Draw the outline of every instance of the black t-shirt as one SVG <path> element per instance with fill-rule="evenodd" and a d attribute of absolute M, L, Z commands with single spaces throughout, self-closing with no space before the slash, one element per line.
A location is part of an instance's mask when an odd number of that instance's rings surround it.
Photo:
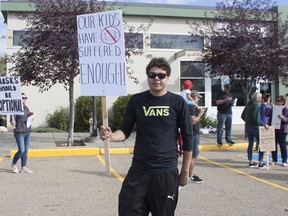
<path fill-rule="evenodd" d="M 199 111 L 195 105 L 188 105 L 190 114 L 191 116 L 195 116 L 196 117 L 199 113 Z M 193 135 L 199 135 L 200 133 L 200 122 L 198 121 L 197 123 L 193 124 Z"/>
<path fill-rule="evenodd" d="M 178 149 L 177 142 L 178 130 L 180 127 L 183 141 L 183 151 L 191 151 L 193 148 L 192 137 L 192 123 L 187 104 L 183 98 L 179 95 L 169 92 L 163 96 L 157 97 L 151 95 L 149 91 L 147 91 L 136 94 L 131 97 L 127 105 L 124 121 L 120 128 L 127 138 L 130 136 L 135 122 L 137 130 L 132 167 L 143 173 L 148 174 L 163 173 L 177 168 L 178 164 Z"/>
<path fill-rule="evenodd" d="M 228 102 L 221 104 L 217 105 L 217 111 L 224 114 L 232 114 L 232 108 L 231 108 L 233 104 L 234 100 L 233 95 L 229 92 L 227 93 L 223 91 L 222 91 L 217 95 L 216 100 L 221 100 L 225 99 L 229 97 L 232 97 L 232 100 Z"/>

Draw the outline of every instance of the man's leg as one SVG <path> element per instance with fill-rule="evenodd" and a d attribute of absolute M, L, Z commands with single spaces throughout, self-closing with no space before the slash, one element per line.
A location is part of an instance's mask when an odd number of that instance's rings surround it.
<path fill-rule="evenodd" d="M 227 114 L 226 116 L 225 127 L 225 136 L 226 142 L 233 144 L 234 144 L 234 143 L 231 138 L 232 121 L 232 116 L 231 114 Z"/>
<path fill-rule="evenodd" d="M 135 215 L 136 216 L 148 216 L 149 212 L 150 212 L 149 208 L 146 203 L 145 199 L 147 194 L 147 188 L 149 181 L 149 177 L 130 168 L 126 177 L 122 185 L 122 187 L 119 195 L 119 199 L 118 210 L 119 216 Z"/>
<path fill-rule="evenodd" d="M 223 127 L 225 118 L 224 114 L 223 114 L 219 112 L 217 114 L 218 125 L 217 126 L 217 143 L 220 144 L 224 144 L 222 143 Z"/>
<path fill-rule="evenodd" d="M 178 200 L 179 182 L 179 178 L 178 169 L 177 169 L 163 173 L 151 175 L 150 176 L 149 190 L 146 201 L 147 201 L 149 207 L 150 207 L 152 215 L 161 216 L 174 216 Z"/>
<path fill-rule="evenodd" d="M 194 174 L 194 170 L 196 162 L 196 160 L 199 155 L 199 153 L 200 135 L 194 135 L 194 146 L 193 150 L 191 163 L 189 169 L 190 167 L 189 171 L 189 175 L 190 181 L 188 182 L 193 183 L 202 183 L 203 181 L 199 176 L 195 175 Z"/>

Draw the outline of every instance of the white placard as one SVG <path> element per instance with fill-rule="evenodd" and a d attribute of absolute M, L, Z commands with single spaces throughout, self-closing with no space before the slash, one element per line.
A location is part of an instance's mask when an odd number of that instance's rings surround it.
<path fill-rule="evenodd" d="M 23 115 L 24 113 L 22 99 L 21 84 L 20 77 L 8 76 L 6 77 L 0 77 L 0 114 L 14 114 Z"/>
<path fill-rule="evenodd" d="M 79 62 L 81 89 L 81 96 L 123 96 L 127 95 L 126 80 L 125 48 L 122 14 L 122 10 L 114 10 L 105 12 L 81 15 L 77 16 L 78 42 Z"/>
<path fill-rule="evenodd" d="M 281 124 L 281 120 L 278 116 L 278 115 L 282 115 L 282 111 L 284 107 L 285 106 L 275 106 L 274 104 L 273 109 L 272 116 L 271 125 L 272 126 L 274 126 L 276 130 L 277 129 L 280 129 Z"/>
<path fill-rule="evenodd" d="M 261 152 L 268 151 L 275 151 L 275 128 L 272 126 L 271 126 L 267 129 L 266 130 L 264 126 L 260 126 L 259 129 L 259 147 Z"/>

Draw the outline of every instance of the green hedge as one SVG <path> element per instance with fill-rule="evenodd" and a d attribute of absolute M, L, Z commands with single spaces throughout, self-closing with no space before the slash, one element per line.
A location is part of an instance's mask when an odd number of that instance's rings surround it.
<path fill-rule="evenodd" d="M 74 128 L 75 126 L 75 131 L 80 132 L 88 132 L 89 130 L 89 119 L 94 116 L 93 115 L 93 97 L 89 96 L 81 96 L 76 100 L 75 109 L 75 121 Z M 97 127 L 101 126 L 102 124 L 102 116 L 101 118 L 102 106 L 101 97 L 96 97 L 96 113 Z"/>
<path fill-rule="evenodd" d="M 122 122 L 124 118 L 125 113 L 127 105 L 128 102 L 132 95 L 130 94 L 126 95 L 128 96 L 122 96 L 118 97 L 118 98 L 114 103 L 112 108 L 113 110 L 114 119 L 110 121 L 110 125 L 112 129 L 113 130 L 114 130 L 118 129 Z"/>
<path fill-rule="evenodd" d="M 93 110 L 92 103 L 92 97 L 84 96 L 80 96 L 82 97 L 77 98 L 75 105 L 75 119 L 74 130 L 77 132 L 89 132 L 89 118 L 92 117 Z M 130 94 L 126 96 L 120 96 L 114 103 L 112 107 L 113 119 L 109 114 L 109 126 L 114 130 L 118 129 L 121 124 L 123 120 L 127 104 L 129 100 L 132 95 Z M 67 110 L 60 106 L 53 114 L 48 114 L 46 119 L 48 128 L 55 128 L 61 131 L 67 131 L 69 126 L 68 115 Z M 96 97 L 96 111 L 97 127 L 99 128 L 102 124 L 102 104 L 101 97 Z"/>
<path fill-rule="evenodd" d="M 68 113 L 67 109 L 66 109 L 61 106 L 56 109 L 56 111 L 52 114 L 48 114 L 46 118 L 46 120 L 48 127 L 53 128 L 55 128 L 61 131 L 68 131 L 69 125 L 68 117 Z"/>

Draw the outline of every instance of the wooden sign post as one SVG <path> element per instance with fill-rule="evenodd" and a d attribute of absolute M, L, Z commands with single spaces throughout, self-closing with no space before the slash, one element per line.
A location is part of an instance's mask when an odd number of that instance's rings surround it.
<path fill-rule="evenodd" d="M 110 157 L 110 144 L 109 139 L 105 139 L 107 140 L 104 140 L 105 160 L 105 165 L 106 173 L 107 175 L 111 175 Z M 100 99 L 102 99 L 102 117 L 103 125 L 106 127 L 108 127 L 108 113 L 106 103 L 106 97 L 104 96 Z"/>

